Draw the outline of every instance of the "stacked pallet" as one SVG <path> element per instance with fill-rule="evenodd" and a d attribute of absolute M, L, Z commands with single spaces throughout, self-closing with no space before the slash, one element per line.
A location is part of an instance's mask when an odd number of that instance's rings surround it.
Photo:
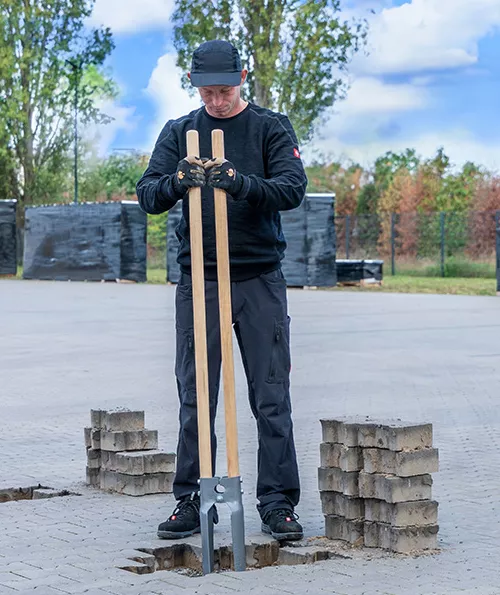
<path fill-rule="evenodd" d="M 109 491 L 134 496 L 142 496 L 148 494 L 172 492 L 175 464 L 175 454 L 158 450 L 158 431 L 145 429 L 145 411 L 132 411 L 120 409 L 111 411 L 91 410 L 91 426 L 84 429 L 87 454 L 86 478 L 88 484 Z"/>
<path fill-rule="evenodd" d="M 407 423 L 399 421 L 380 422 L 357 418 L 321 419 L 323 438 L 320 448 L 321 465 L 318 471 L 319 487 L 325 523 L 325 533 L 328 538 L 345 541 L 357 546 L 376 547 L 400 553 L 437 548 L 437 529 L 438 503 L 432 500 L 432 473 L 438 471 L 438 450 L 432 447 L 432 425 Z"/>

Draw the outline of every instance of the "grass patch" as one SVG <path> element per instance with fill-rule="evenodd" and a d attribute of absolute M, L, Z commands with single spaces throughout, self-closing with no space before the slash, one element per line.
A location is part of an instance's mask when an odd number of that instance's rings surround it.
<path fill-rule="evenodd" d="M 166 269 L 156 268 L 147 268 L 147 282 L 151 284 L 166 284 Z"/>
<path fill-rule="evenodd" d="M 382 286 L 370 285 L 363 287 L 341 287 L 335 288 L 335 291 L 344 291 L 383 292 L 433 294 L 460 295 L 496 296 L 496 280 L 492 279 L 474 278 L 446 278 L 424 277 L 402 276 L 388 276 L 384 278 Z"/>
<path fill-rule="evenodd" d="M 479 262 L 453 257 L 449 257 L 444 264 L 444 269 L 445 277 L 495 279 L 496 275 L 496 270 L 495 263 L 490 261 Z M 398 275 L 420 277 L 441 277 L 441 268 L 440 263 L 433 262 L 411 263 L 403 263 L 399 264 L 396 260 L 396 271 Z"/>

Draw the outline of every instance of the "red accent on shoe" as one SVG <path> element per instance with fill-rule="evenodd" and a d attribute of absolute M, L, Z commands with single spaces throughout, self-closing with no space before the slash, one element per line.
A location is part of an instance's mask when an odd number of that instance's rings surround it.
<path fill-rule="evenodd" d="M 287 517 L 286 520 L 287 522 L 291 522 L 292 519 L 289 517 Z"/>
<path fill-rule="evenodd" d="M 175 521 L 177 517 L 174 515 L 172 515 L 170 519 L 171 521 Z"/>

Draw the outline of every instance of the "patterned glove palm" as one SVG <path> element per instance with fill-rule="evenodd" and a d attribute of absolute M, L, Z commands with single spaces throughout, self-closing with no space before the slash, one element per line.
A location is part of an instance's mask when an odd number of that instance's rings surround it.
<path fill-rule="evenodd" d="M 204 165 L 207 176 L 207 183 L 209 187 L 221 189 L 232 195 L 241 190 L 243 183 L 243 176 L 237 172 L 235 167 L 230 161 L 220 158 L 214 158 L 207 161 Z"/>
<path fill-rule="evenodd" d="M 180 161 L 179 161 L 173 182 L 176 192 L 183 195 L 188 192 L 190 188 L 205 186 L 206 180 L 206 173 L 204 167 L 204 161 L 198 157 L 192 156 L 188 156 Z"/>

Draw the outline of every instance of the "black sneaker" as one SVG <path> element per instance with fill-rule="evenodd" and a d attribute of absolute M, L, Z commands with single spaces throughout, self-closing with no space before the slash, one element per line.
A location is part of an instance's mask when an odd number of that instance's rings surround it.
<path fill-rule="evenodd" d="M 303 527 L 296 521 L 299 517 L 291 509 L 275 509 L 267 513 L 264 517 L 262 523 L 262 531 L 267 534 L 269 534 L 278 541 L 293 541 L 303 539 Z"/>
<path fill-rule="evenodd" d="M 181 499 L 170 517 L 164 522 L 159 525 L 157 533 L 158 537 L 165 539 L 180 539 L 185 538 L 200 532 L 200 498 L 196 493 Z M 215 517 L 213 523 L 218 524 L 218 515 L 214 506 Z"/>

